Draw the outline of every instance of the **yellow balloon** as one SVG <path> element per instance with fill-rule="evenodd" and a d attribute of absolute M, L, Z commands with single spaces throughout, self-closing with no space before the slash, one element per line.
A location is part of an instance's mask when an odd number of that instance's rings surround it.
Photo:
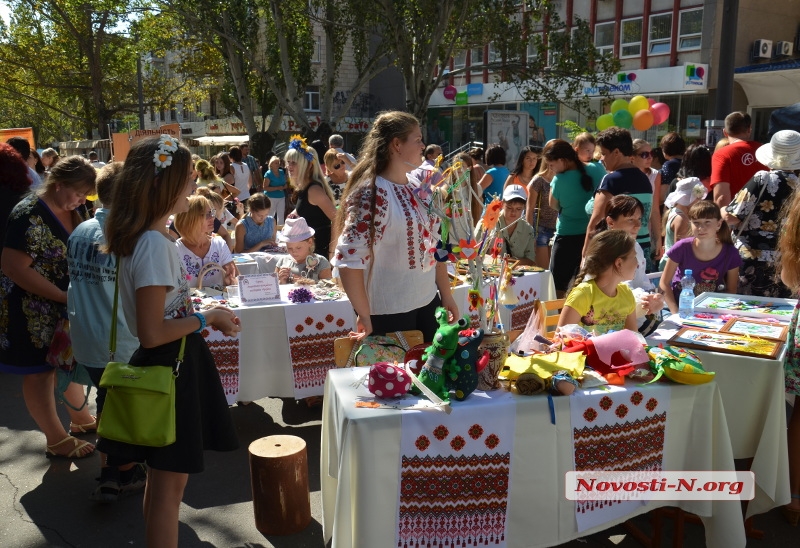
<path fill-rule="evenodd" d="M 641 110 L 649 109 L 649 103 L 646 97 L 639 95 L 633 97 L 630 101 L 628 107 L 628 111 L 633 115 L 634 115 Z"/>

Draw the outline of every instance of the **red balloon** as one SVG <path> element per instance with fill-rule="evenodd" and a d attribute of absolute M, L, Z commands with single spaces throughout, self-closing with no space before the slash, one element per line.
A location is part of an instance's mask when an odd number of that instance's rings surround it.
<path fill-rule="evenodd" d="M 633 117 L 633 126 L 636 130 L 643 131 L 647 131 L 653 124 L 654 118 L 652 113 L 649 110 L 645 109 L 637 112 Z"/>
<path fill-rule="evenodd" d="M 656 101 L 655 100 L 651 98 L 647 98 L 648 103 L 652 108 L 652 105 L 656 103 Z"/>
<path fill-rule="evenodd" d="M 668 120 L 670 112 L 669 106 L 664 103 L 655 103 L 650 107 L 650 111 L 653 115 L 655 125 L 659 125 L 663 123 Z"/>

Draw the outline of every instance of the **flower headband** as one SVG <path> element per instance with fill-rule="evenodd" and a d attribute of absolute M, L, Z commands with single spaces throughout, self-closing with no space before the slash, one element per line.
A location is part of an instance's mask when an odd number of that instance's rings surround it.
<path fill-rule="evenodd" d="M 296 134 L 291 136 L 289 146 L 288 148 L 297 150 L 303 154 L 307 161 L 312 161 L 313 155 L 310 150 L 305 138 L 298 134 Z"/>
<path fill-rule="evenodd" d="M 173 153 L 178 150 L 178 141 L 169 135 L 162 134 L 159 139 L 159 143 L 158 148 L 154 154 L 155 174 L 157 175 L 165 168 L 171 165 L 172 161 Z"/>

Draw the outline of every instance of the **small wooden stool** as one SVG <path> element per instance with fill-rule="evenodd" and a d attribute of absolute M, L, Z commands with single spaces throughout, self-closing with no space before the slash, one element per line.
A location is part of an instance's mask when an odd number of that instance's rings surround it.
<path fill-rule="evenodd" d="M 256 528 L 264 535 L 287 535 L 297 533 L 306 528 L 311 520 L 306 442 L 299 437 L 287 435 L 275 435 L 254 440 L 249 446 L 249 457 L 254 511 Z"/>

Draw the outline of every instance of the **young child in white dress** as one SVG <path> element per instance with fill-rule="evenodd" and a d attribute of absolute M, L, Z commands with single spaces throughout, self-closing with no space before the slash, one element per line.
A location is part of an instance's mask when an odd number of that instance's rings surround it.
<path fill-rule="evenodd" d="M 305 278 L 316 281 L 331 278 L 331 265 L 327 258 L 314 253 L 314 229 L 310 228 L 303 217 L 288 218 L 283 228 L 277 235 L 278 242 L 286 244 L 288 255 L 278 259 L 275 271 L 278 275 L 279 283 L 283 284 L 290 283 L 299 278 Z"/>

